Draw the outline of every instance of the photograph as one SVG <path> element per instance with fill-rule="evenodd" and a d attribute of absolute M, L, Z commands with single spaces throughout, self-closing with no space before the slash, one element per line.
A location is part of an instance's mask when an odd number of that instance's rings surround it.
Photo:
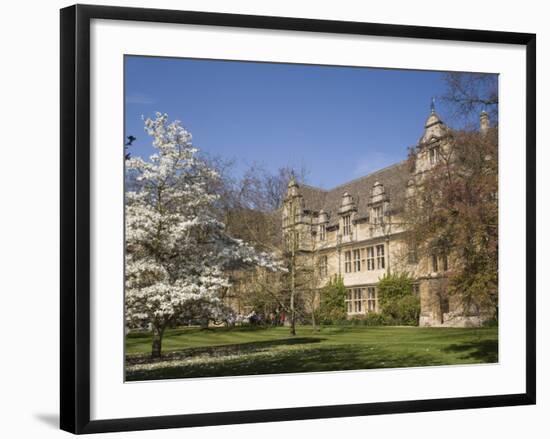
<path fill-rule="evenodd" d="M 498 170 L 499 74 L 488 72 L 432 71 L 124 55 L 124 129 L 125 265 L 125 381 L 301 373 L 498 363 Z"/>
<path fill-rule="evenodd" d="M 51 439 L 74 436 L 219 439 L 338 439 L 342 434 L 403 439 L 455 439 L 547 437 L 550 404 L 550 379 L 540 380 L 549 360 L 550 320 L 544 318 L 550 282 L 544 267 L 550 264 L 550 196 L 550 149 L 545 147 L 550 89 L 543 84 L 550 70 L 550 30 L 543 4 L 466 0 L 446 9 L 440 1 L 336 2 L 225 0 L 94 1 L 84 4 L 35 1 L 5 3 L 3 85 L 4 130 L 2 275 L 4 346 L 1 437 Z"/>

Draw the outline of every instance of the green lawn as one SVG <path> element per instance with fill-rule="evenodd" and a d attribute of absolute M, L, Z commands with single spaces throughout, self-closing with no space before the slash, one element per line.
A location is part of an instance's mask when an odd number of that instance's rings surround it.
<path fill-rule="evenodd" d="M 203 330 L 196 328 L 187 328 L 168 330 L 163 338 L 163 358 L 155 361 L 150 360 L 151 336 L 147 333 L 132 333 L 127 338 L 127 380 L 142 380 L 176 378 L 226 376 L 385 368 L 498 362 L 498 351 L 497 328 L 427 328 L 405 327 L 371 327 L 363 326 L 325 327 L 317 332 L 306 326 L 297 328 L 297 336 L 290 336 L 288 328 L 281 327 L 261 329 L 239 328 L 228 329 L 218 328 Z"/>

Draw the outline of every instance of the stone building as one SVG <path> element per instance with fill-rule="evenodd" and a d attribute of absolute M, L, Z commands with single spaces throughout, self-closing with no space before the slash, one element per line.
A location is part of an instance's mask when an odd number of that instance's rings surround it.
<path fill-rule="evenodd" d="M 420 326 L 479 326 L 484 319 L 480 312 L 471 310 L 465 311 L 457 299 L 447 294 L 447 275 L 450 268 L 450 258 L 445 253 L 435 253 L 422 256 L 418 255 L 403 218 L 407 199 L 421 186 L 423 177 L 430 171 L 449 147 L 449 129 L 438 116 L 433 107 L 426 121 L 423 133 L 414 149 L 414 170 L 405 160 L 329 190 L 299 184 L 294 180 L 290 180 L 282 212 L 283 232 L 287 247 L 293 245 L 302 258 L 314 258 L 318 269 L 318 284 L 320 288 L 332 276 L 340 274 L 348 291 L 346 304 L 348 316 L 357 316 L 379 311 L 377 283 L 385 273 L 406 271 L 415 278 L 414 292 L 420 296 L 421 307 Z M 487 131 L 489 125 L 488 116 L 484 111 L 480 116 L 481 132 Z"/>

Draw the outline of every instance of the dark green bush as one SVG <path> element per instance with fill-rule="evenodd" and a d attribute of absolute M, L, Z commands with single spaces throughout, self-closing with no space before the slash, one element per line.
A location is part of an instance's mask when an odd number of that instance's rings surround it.
<path fill-rule="evenodd" d="M 395 273 L 391 274 L 387 274 L 378 282 L 378 298 L 382 313 L 387 319 L 391 319 L 396 325 L 410 325 L 414 326 L 418 325 L 420 312 L 420 299 L 413 294 L 413 279 L 406 273 Z"/>
<path fill-rule="evenodd" d="M 375 326 L 394 325 L 395 323 L 391 317 L 378 313 L 369 313 L 365 316 L 364 321 L 364 325 L 369 326 Z"/>
<path fill-rule="evenodd" d="M 320 302 L 320 306 L 318 314 L 318 318 L 321 324 L 335 324 L 338 322 L 346 321 L 346 306 L 345 302 L 347 293 L 342 276 L 336 276 L 331 278 L 325 287 L 321 291 Z"/>
<path fill-rule="evenodd" d="M 498 320 L 495 318 L 484 320 L 482 326 L 488 328 L 494 328 L 499 326 L 498 324 Z"/>

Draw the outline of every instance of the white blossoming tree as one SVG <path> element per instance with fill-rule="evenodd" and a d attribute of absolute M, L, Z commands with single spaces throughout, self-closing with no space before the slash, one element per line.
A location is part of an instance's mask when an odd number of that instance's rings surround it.
<path fill-rule="evenodd" d="M 164 330 L 178 316 L 185 314 L 199 303 L 203 311 L 206 304 L 211 304 L 213 314 L 221 309 L 219 296 L 220 290 L 229 286 L 226 273 L 228 269 L 236 269 L 246 266 L 261 266 L 275 271 L 278 264 L 268 255 L 256 252 L 252 246 L 226 235 L 223 224 L 215 217 L 214 204 L 217 198 L 211 191 L 220 176 L 197 156 L 198 150 L 191 144 L 191 135 L 176 121 L 169 123 L 167 115 L 157 113 L 155 119 L 145 119 L 145 131 L 153 137 L 153 145 L 157 152 L 147 161 L 135 156 L 127 160 L 127 171 L 134 175 L 136 184 L 126 195 L 126 319 L 128 325 L 150 324 L 153 332 L 152 357 L 160 357 Z"/>

